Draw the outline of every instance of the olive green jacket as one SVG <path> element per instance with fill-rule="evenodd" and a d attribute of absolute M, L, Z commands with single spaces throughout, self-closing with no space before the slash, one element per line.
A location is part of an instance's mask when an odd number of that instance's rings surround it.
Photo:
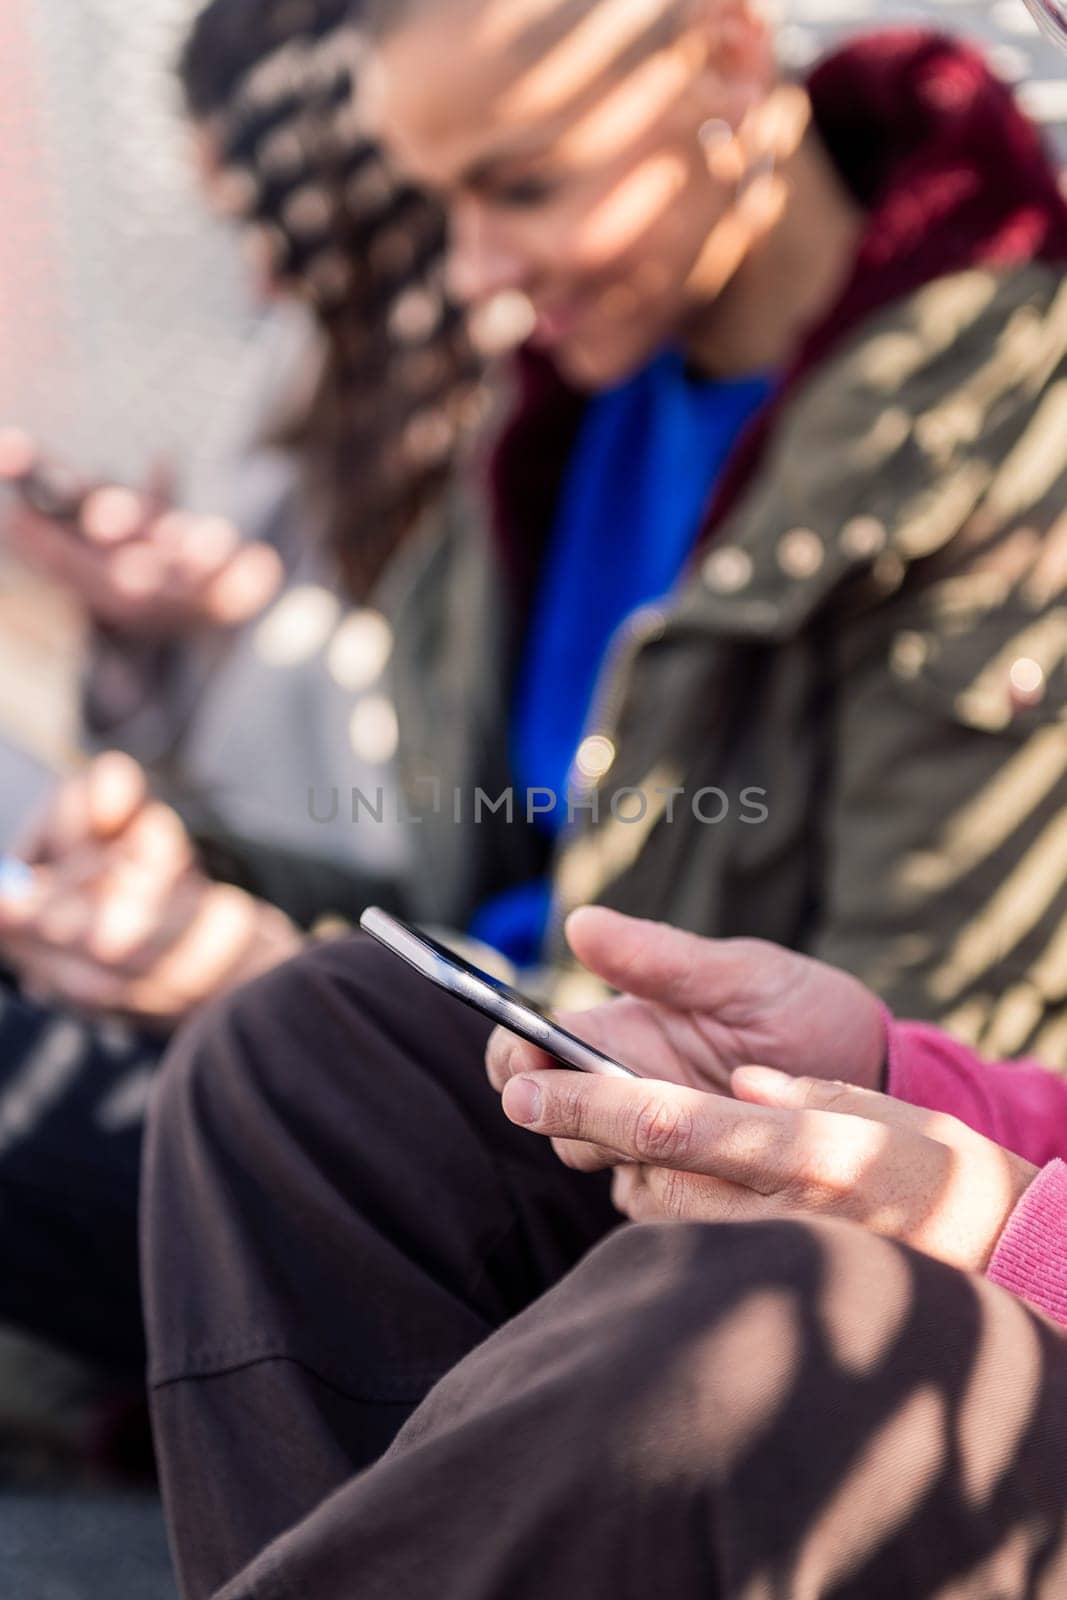
<path fill-rule="evenodd" d="M 1003 277 L 979 269 L 936 281 L 870 319 L 790 398 L 759 476 L 668 609 L 641 612 L 616 639 L 577 766 L 572 823 L 558 848 L 551 958 L 564 958 L 558 923 L 572 906 L 594 900 L 715 936 L 747 935 L 779 941 L 858 973 L 901 1015 L 934 1020 L 998 1056 L 1028 1051 L 1067 1066 L 1067 286 L 1051 267 L 1031 266 Z M 485 547 L 468 534 L 412 587 L 418 626 L 400 627 L 399 706 L 409 784 L 430 774 L 467 800 L 478 782 L 495 794 L 507 780 L 504 696 L 508 649 Z M 468 909 L 473 861 L 494 852 L 522 859 L 524 828 L 485 815 L 476 829 L 468 807 L 425 824 L 426 913 L 441 921 Z"/>
<path fill-rule="evenodd" d="M 1003 278 L 975 270 L 936 282 L 872 318 L 793 398 L 756 485 L 731 515 L 668 614 L 649 616 L 623 645 L 594 728 L 593 767 L 612 762 L 595 787 L 602 817 L 578 826 L 563 847 L 557 869 L 557 914 L 590 899 L 713 935 L 751 935 L 783 942 L 859 974 L 901 1015 L 931 1019 L 999 1056 L 1028 1050 L 1067 1065 L 1067 287 L 1054 270 L 1037 265 Z M 667 816 L 670 787 L 721 789 L 730 806 L 722 822 L 699 822 L 680 796 Z M 743 792 L 762 789 L 766 820 L 753 820 Z M 726 802 L 710 795 L 700 812 L 715 818 Z"/>
<path fill-rule="evenodd" d="M 570 907 L 594 900 L 714 936 L 757 936 L 801 949 L 859 974 L 901 1015 L 934 1020 L 998 1056 L 1026 1052 L 1067 1067 L 1067 289 L 1056 270 L 1037 264 L 1002 276 L 976 269 L 938 280 L 873 316 L 789 396 L 759 474 L 666 609 L 641 612 L 616 638 L 577 765 L 573 812 L 554 861 L 555 908 L 548 950 L 560 999 L 588 992 L 567 971 L 559 924 Z M 536 836 L 516 812 L 473 815 L 477 789 L 495 798 L 508 786 L 507 703 L 515 643 L 493 550 L 477 517 L 455 505 L 442 526 L 426 530 L 391 576 L 386 602 L 398 635 L 392 675 L 401 732 L 401 771 L 415 821 L 420 861 L 411 913 L 461 927 L 482 895 L 537 872 Z"/>

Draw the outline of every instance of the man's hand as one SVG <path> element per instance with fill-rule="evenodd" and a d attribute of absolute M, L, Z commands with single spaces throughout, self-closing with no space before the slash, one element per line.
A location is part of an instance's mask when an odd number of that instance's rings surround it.
<path fill-rule="evenodd" d="M 277 591 L 283 575 L 278 553 L 264 543 L 241 543 L 236 529 L 225 519 L 160 508 L 159 497 L 120 487 L 106 487 L 89 493 L 76 529 L 55 522 L 18 501 L 6 508 L 0 524 L 3 540 L 19 558 L 72 591 L 97 620 L 131 633 L 177 633 L 196 626 L 234 626 L 259 613 Z M 35 464 L 34 442 L 20 430 L 0 430 L 0 484 L 15 481 Z"/>
<path fill-rule="evenodd" d="M 33 998 L 93 1012 L 124 1015 L 147 1025 L 170 1027 L 211 997 L 280 963 L 301 948 L 302 936 L 281 912 L 235 888 L 213 882 L 201 870 L 184 825 L 172 809 L 150 799 L 142 770 L 125 756 L 105 755 L 59 789 L 46 813 L 26 836 L 19 855 L 33 868 L 31 880 L 0 899 L 0 951 Z"/>
<path fill-rule="evenodd" d="M 624 1080 L 559 1070 L 528 1072 L 506 1083 L 502 1106 L 511 1121 L 561 1141 L 587 1141 L 614 1153 L 613 1199 L 618 1209 L 635 1221 L 671 1219 L 725 1221 L 822 1216 L 845 1218 L 965 1270 L 984 1271 L 1010 1214 L 1038 1170 L 950 1117 L 915 1108 L 873 1091 L 813 1078 L 798 1079 L 766 1068 L 747 1067 L 732 1074 L 733 1099 L 670 1083 Z"/>
<path fill-rule="evenodd" d="M 841 1079 L 872 1089 L 881 1085 L 885 1050 L 883 1014 L 878 1000 L 856 979 L 824 964 L 759 940 L 709 940 L 661 924 L 634 919 L 606 909 L 591 907 L 574 912 L 567 922 L 567 939 L 580 962 L 624 994 L 591 1010 L 559 1016 L 562 1025 L 646 1077 L 728 1094 L 732 1069 L 756 1061 L 795 1075 Z M 505 1030 L 497 1029 L 489 1039 L 487 1071 L 499 1091 L 513 1075 L 546 1067 L 549 1057 Z M 583 1149 L 558 1145 L 569 1164 L 590 1170 L 615 1164 L 616 1157 L 587 1143 Z"/>

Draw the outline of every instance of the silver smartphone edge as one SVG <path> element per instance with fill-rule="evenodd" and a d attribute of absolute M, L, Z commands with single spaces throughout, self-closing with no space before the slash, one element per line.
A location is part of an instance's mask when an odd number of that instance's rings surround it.
<path fill-rule="evenodd" d="M 603 1055 L 530 1009 L 515 1003 L 472 974 L 455 968 L 387 913 L 376 907 L 368 907 L 359 918 L 361 928 L 430 980 L 458 998 L 474 999 L 493 1019 L 523 1037 L 536 1034 L 535 1043 L 576 1069 L 603 1076 L 637 1078 L 639 1074 Z"/>

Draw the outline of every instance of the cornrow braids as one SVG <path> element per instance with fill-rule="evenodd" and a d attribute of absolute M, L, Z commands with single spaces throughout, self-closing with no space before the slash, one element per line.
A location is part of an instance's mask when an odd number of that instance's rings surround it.
<path fill-rule="evenodd" d="M 472 346 L 465 317 L 446 293 L 444 276 L 445 218 L 437 205 L 397 177 L 361 125 L 357 95 L 363 36 L 351 21 L 352 5 L 332 0 L 215 0 L 199 21 L 200 43 L 183 56 L 183 74 L 190 106 L 210 103 L 202 60 L 206 40 L 255 13 L 254 31 L 240 37 L 243 51 L 216 65 L 212 89 L 225 85 L 226 98 L 206 113 L 211 119 L 233 212 L 255 236 L 277 282 L 310 303 L 323 334 L 326 359 L 306 412 L 283 441 L 300 451 L 311 496 L 346 585 L 356 598 L 365 597 L 398 543 L 446 484 L 462 442 L 478 424 L 488 404 L 481 363 Z"/>

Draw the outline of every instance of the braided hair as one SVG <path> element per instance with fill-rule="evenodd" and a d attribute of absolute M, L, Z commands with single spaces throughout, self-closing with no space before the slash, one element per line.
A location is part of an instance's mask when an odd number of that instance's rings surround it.
<path fill-rule="evenodd" d="M 445 220 L 439 207 L 392 174 L 382 153 L 361 129 L 356 95 L 361 44 L 351 0 L 212 0 L 193 26 L 179 68 L 190 113 L 212 131 L 231 209 L 268 257 L 272 279 L 309 302 L 324 337 L 325 357 L 314 395 L 284 441 L 300 452 L 312 502 L 346 586 L 355 598 L 365 597 L 392 552 L 446 485 L 460 445 L 485 414 L 486 390 L 464 315 L 449 298 L 444 283 Z"/>

